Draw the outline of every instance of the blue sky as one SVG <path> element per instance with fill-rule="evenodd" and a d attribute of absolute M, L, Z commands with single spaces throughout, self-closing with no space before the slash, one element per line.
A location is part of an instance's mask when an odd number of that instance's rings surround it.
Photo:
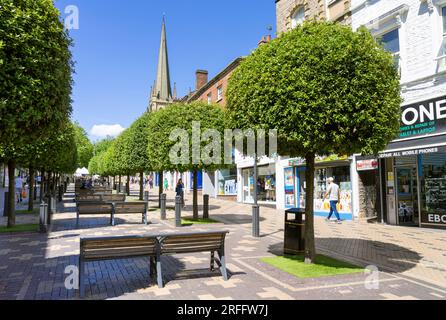
<path fill-rule="evenodd" d="M 78 121 L 91 135 L 91 130 L 94 125 L 119 125 L 126 128 L 147 108 L 150 87 L 155 79 L 162 15 L 166 15 L 167 32 L 172 86 L 176 82 L 179 97 L 186 94 L 190 87 L 195 88 L 195 70 L 200 69 L 207 69 L 211 78 L 237 57 L 249 54 L 263 35 L 275 34 L 275 0 L 227 0 L 223 1 L 201 0 L 165 0 L 161 1 L 149 0 L 56 0 L 55 3 L 61 12 L 62 18 L 66 18 L 65 9 L 72 4 L 79 9 L 79 30 L 70 30 L 70 34 L 74 41 L 73 54 L 76 65 L 75 83 L 73 93 L 73 120 Z M 271 32 L 267 30 L 268 26 L 274 27 Z M 94 141 L 98 137 L 89 135 Z"/>

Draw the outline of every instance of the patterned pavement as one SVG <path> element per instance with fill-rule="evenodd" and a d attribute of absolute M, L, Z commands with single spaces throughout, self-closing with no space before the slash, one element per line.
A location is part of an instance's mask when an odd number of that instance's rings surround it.
<path fill-rule="evenodd" d="M 79 229 L 75 228 L 75 206 L 72 194 L 67 194 L 55 215 L 51 232 L 45 235 L 36 233 L 0 235 L 0 299 L 77 299 L 77 290 L 67 289 L 66 283 L 70 285 L 70 273 L 77 265 L 80 236 L 128 235 L 145 233 L 199 231 L 222 229 L 230 231 L 226 241 L 227 265 L 231 279 L 224 281 L 218 273 L 208 271 L 209 253 L 186 254 L 162 257 L 166 286 L 161 289 L 149 280 L 148 259 L 144 258 L 91 262 L 86 265 L 86 299 L 150 299 L 201 300 L 278 299 L 282 300 L 303 299 L 446 299 L 446 251 L 442 249 L 446 233 L 442 231 L 384 226 L 355 222 L 346 222 L 340 225 L 327 223 L 321 219 L 316 219 L 317 245 L 319 252 L 351 261 L 363 266 L 374 265 L 381 271 L 371 274 L 359 274 L 313 279 L 299 279 L 261 262 L 259 258 L 280 254 L 283 243 L 283 213 L 270 208 L 261 207 L 261 238 L 251 237 L 250 206 L 211 198 L 211 216 L 222 223 L 207 225 L 198 225 L 176 229 L 173 225 L 173 211 L 168 211 L 168 221 L 159 221 L 159 211 L 150 211 L 149 218 L 151 223 L 147 226 L 140 224 L 140 216 L 124 215 L 116 219 L 118 226 L 108 227 L 108 217 L 82 216 Z M 191 215 L 189 205 L 183 216 Z M 188 195 L 186 204 L 192 203 Z"/>

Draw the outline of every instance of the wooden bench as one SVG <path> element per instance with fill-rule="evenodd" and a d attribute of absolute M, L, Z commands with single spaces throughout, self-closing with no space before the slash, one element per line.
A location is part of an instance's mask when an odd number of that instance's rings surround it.
<path fill-rule="evenodd" d="M 113 214 L 114 209 L 112 203 L 96 202 L 78 202 L 76 206 L 77 207 L 76 214 L 76 227 L 80 226 L 79 225 L 79 219 L 80 215 L 110 215 L 110 224 L 112 224 Z"/>
<path fill-rule="evenodd" d="M 214 270 L 215 263 L 217 263 L 224 280 L 228 279 L 225 261 L 225 238 L 228 231 L 210 231 L 210 232 L 166 234 L 143 236 L 106 237 L 94 238 L 80 238 L 80 244 L 79 267 L 79 294 L 81 298 L 85 295 L 83 277 L 85 272 L 84 263 L 89 261 L 121 259 L 125 258 L 149 256 L 149 263 L 150 277 L 152 278 L 156 271 L 158 287 L 163 288 L 164 284 L 162 274 L 161 255 L 168 255 L 201 252 L 210 252 L 210 271 Z M 216 251 L 218 255 L 218 260 L 215 256 Z"/>
<path fill-rule="evenodd" d="M 94 261 L 106 260 L 123 259 L 148 256 L 150 257 L 149 264 L 150 274 L 152 277 L 155 267 L 153 257 L 155 257 L 158 245 L 158 239 L 154 236 L 126 236 L 122 237 L 112 237 L 90 238 L 80 238 L 80 244 L 79 267 L 79 273 L 78 277 L 79 283 L 79 295 L 82 299 L 85 295 L 85 290 L 83 278 L 85 271 L 85 262 Z"/>
<path fill-rule="evenodd" d="M 107 202 L 125 202 L 126 199 L 126 195 L 124 194 L 102 194 L 102 201 Z"/>
<path fill-rule="evenodd" d="M 117 202 L 113 204 L 114 206 L 114 211 L 112 217 L 112 223 L 113 227 L 115 225 L 115 221 L 114 217 L 117 215 L 122 214 L 141 214 L 142 216 L 142 222 L 146 225 L 148 224 L 147 215 L 147 203 L 143 202 L 123 202 L 119 203 Z"/>
<path fill-rule="evenodd" d="M 162 234 L 158 236 L 159 246 L 156 259 L 156 265 L 158 286 L 161 288 L 164 286 L 163 282 L 160 255 L 166 255 L 201 252 L 210 252 L 210 270 L 213 271 L 216 263 L 219 267 L 224 280 L 228 279 L 225 260 L 225 239 L 226 235 L 230 231 L 209 231 L 211 232 L 188 233 L 166 234 Z M 218 255 L 218 258 L 215 257 L 215 251 Z"/>

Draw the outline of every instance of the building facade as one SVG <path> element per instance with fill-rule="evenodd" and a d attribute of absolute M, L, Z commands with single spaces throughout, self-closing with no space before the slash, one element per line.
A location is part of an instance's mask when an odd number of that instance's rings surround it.
<path fill-rule="evenodd" d="M 226 105 L 226 92 L 229 79 L 232 73 L 238 66 L 242 60 L 242 58 L 237 58 L 214 77 L 208 81 L 208 72 L 205 70 L 196 70 L 196 86 L 195 91 L 190 94 L 187 98 L 187 102 L 199 101 L 211 104 L 218 104 L 223 107 Z M 224 198 L 228 200 L 237 200 L 237 187 L 238 183 L 237 172 L 237 166 L 235 163 L 232 167 L 223 170 L 207 171 L 202 172 L 202 186 L 203 194 L 207 194 L 215 198 Z M 234 157 L 236 153 L 234 149 Z"/>
<path fill-rule="evenodd" d="M 430 227 L 446 227 L 446 0 L 327 0 L 325 4 L 325 15 L 327 19 L 350 25 L 354 31 L 362 26 L 366 27 L 383 45 L 393 56 L 401 77 L 401 94 L 404 101 L 401 107 L 401 125 L 399 137 L 390 143 L 385 150 L 374 156 L 348 155 L 319 158 L 316 165 L 315 192 L 315 214 L 325 214 L 329 211 L 321 196 L 327 187 L 326 178 L 332 176 L 339 183 L 341 190 L 340 212 L 344 219 L 367 218 L 394 225 Z M 305 163 L 300 159 L 282 159 L 277 165 L 277 208 L 305 207 Z M 309 5 L 302 20 L 296 12 L 306 1 L 288 1 L 278 0 L 277 7 L 285 12 L 278 12 L 278 30 L 287 30 L 307 19 L 307 12 L 312 12 Z M 321 18 L 321 12 L 315 16 Z"/>
<path fill-rule="evenodd" d="M 369 181 L 376 189 L 370 188 L 372 193 L 379 194 L 374 205 L 378 219 L 389 224 L 429 227 L 446 227 L 446 45 L 446 0 L 352 0 L 352 26 L 354 30 L 364 25 L 395 56 L 395 64 L 399 69 L 401 77 L 401 93 L 404 101 L 401 107 L 401 125 L 399 137 L 375 158 L 356 156 L 356 161 L 360 167 L 373 163 L 369 168 L 376 172 L 371 174 L 364 171 L 359 172 L 359 188 L 373 177 L 376 183 Z M 370 203 L 364 203 L 360 198 L 360 207 L 370 211 Z"/>

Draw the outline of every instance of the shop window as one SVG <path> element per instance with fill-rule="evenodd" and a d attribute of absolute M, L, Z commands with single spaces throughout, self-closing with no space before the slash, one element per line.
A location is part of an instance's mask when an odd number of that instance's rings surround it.
<path fill-rule="evenodd" d="M 276 202 L 276 183 L 275 168 L 275 164 L 271 164 L 267 166 L 258 166 L 258 173 L 257 182 L 255 183 L 257 190 L 258 201 L 269 202 Z M 253 202 L 254 190 L 254 175 L 253 168 L 242 169 L 243 185 L 243 201 L 249 203 Z"/>
<path fill-rule="evenodd" d="M 434 224 L 444 226 L 446 226 L 446 153 L 437 153 L 430 155 L 423 155 L 422 162 L 422 168 L 421 197 L 421 222 L 427 224 Z"/>
<path fill-rule="evenodd" d="M 231 168 L 218 171 L 218 195 L 223 196 L 233 195 L 237 195 L 237 169 L 235 166 Z"/>
<path fill-rule="evenodd" d="M 292 13 L 291 18 L 291 27 L 294 28 L 303 23 L 305 19 L 305 10 L 304 6 L 301 6 L 298 8 Z"/>

